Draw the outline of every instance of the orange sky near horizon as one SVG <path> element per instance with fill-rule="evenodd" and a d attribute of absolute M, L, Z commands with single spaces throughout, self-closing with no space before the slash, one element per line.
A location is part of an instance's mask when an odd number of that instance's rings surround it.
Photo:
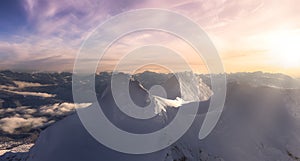
<path fill-rule="evenodd" d="M 299 9 L 300 1 L 296 0 L 277 1 L 269 0 L 176 0 L 169 1 L 145 0 L 134 1 L 130 0 L 119 1 L 113 0 L 88 0 L 84 2 L 79 0 L 53 0 L 43 4 L 39 1 L 25 0 L 17 4 L 15 10 L 22 10 L 23 17 L 15 15 L 17 20 L 23 22 L 15 26 L 0 20 L 0 24 L 10 30 L 3 30 L 0 39 L 0 69 L 6 69 L 20 71 L 73 71 L 74 61 L 81 46 L 90 33 L 100 24 L 112 17 L 126 11 L 145 8 L 155 8 L 166 9 L 188 17 L 200 26 L 209 36 L 217 49 L 223 64 L 226 73 L 237 72 L 247 72 L 258 71 L 287 74 L 294 77 L 300 77 L 300 14 Z M 137 47 L 149 44 L 157 44 L 165 46 L 179 53 L 190 66 L 197 72 L 204 73 L 208 72 L 205 63 L 191 47 L 182 40 L 170 34 L 159 32 L 144 31 L 133 33 L 123 37 L 105 53 L 103 58 L 99 63 L 99 70 L 112 70 L 121 58 Z M 166 65 L 178 70 L 185 70 L 178 61 L 173 60 L 161 53 L 153 53 L 154 55 L 141 55 L 124 65 L 124 69 L 138 65 L 135 61 L 148 63 L 155 58 L 165 60 Z M 146 70 L 160 71 L 158 67 L 149 65 Z M 116 27 L 122 28 L 122 23 Z"/>

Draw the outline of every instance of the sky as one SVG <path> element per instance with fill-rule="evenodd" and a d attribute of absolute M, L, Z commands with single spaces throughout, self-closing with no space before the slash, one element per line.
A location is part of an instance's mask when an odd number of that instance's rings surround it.
<path fill-rule="evenodd" d="M 277 1 L 269 0 L 166 0 L 162 1 L 152 0 L 53 0 L 49 1 L 43 0 L 1 0 L 0 5 L 0 69 L 7 69 L 21 71 L 72 71 L 76 56 L 81 46 L 96 27 L 114 16 L 127 11 L 145 8 L 158 8 L 170 10 L 185 16 L 197 23 L 210 37 L 219 53 L 226 72 L 246 72 L 259 71 L 283 73 L 300 78 L 300 14 L 299 9 L 300 1 L 296 0 Z M 138 47 L 149 44 L 157 44 L 166 46 L 179 52 L 190 65 L 198 72 L 207 72 L 205 62 L 198 57 L 191 47 L 177 37 L 163 32 L 155 31 L 144 31 L 129 34 L 124 36 L 109 48 L 99 63 L 99 70 L 112 70 L 125 54 Z M 143 55 L 137 59 L 143 62 L 151 62 L 154 58 L 158 58 L 173 66 L 178 67 L 170 58 L 162 53 L 156 53 L 156 56 Z M 162 67 L 147 65 L 150 69 L 161 71 Z M 122 23 L 118 27 L 122 28 Z"/>

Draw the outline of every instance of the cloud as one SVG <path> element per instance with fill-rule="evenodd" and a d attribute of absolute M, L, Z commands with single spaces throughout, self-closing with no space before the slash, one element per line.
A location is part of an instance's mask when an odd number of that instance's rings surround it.
<path fill-rule="evenodd" d="M 213 39 L 218 50 L 224 55 L 237 48 L 243 48 L 238 50 L 261 50 L 260 44 L 264 39 L 264 32 L 283 27 L 288 29 L 299 28 L 300 14 L 298 11 L 299 1 L 289 0 L 283 4 L 283 3 L 264 0 L 245 0 L 241 1 L 237 0 L 167 0 L 163 1 L 149 0 L 89 0 L 85 1 L 77 0 L 54 0 L 50 1 L 24 0 L 21 7 L 18 5 L 18 10 L 25 9 L 25 13 L 27 23 L 21 31 L 16 34 L 5 36 L 0 39 L 0 69 L 28 70 L 55 71 L 72 71 L 75 56 L 84 40 L 94 28 L 116 14 L 132 9 L 149 8 L 159 8 L 168 9 L 184 15 L 190 18 L 200 25 Z M 135 46 L 147 41 L 146 38 L 138 39 L 131 37 L 130 41 L 125 42 L 118 52 L 110 53 L 110 57 L 117 58 L 124 47 Z M 112 62 L 108 62 L 103 69 L 107 69 L 113 67 Z M 249 41 L 249 39 L 254 36 L 258 36 L 258 41 Z M 153 37 L 148 39 L 154 39 L 160 41 L 163 37 Z M 234 66 L 237 70 L 241 66 Z M 122 24 L 116 26 L 122 28 Z M 169 42 L 174 41 L 170 39 Z"/>
<path fill-rule="evenodd" d="M 21 132 L 26 132 L 32 129 L 47 125 L 48 125 L 55 122 L 56 121 L 46 117 L 47 116 L 51 115 L 52 116 L 65 116 L 70 114 L 74 112 L 76 108 L 84 108 L 91 105 L 90 103 L 84 103 L 78 104 L 70 103 L 64 102 L 66 103 L 58 103 L 51 105 L 43 106 L 37 109 L 25 106 L 23 106 L 15 108 L 6 108 L 0 109 L 0 116 L 5 117 L 0 119 L 0 130 L 11 134 Z"/>
<path fill-rule="evenodd" d="M 82 103 L 78 104 L 70 103 L 58 103 L 51 105 L 43 106 L 39 109 L 41 114 L 46 114 L 55 116 L 66 115 L 71 113 L 75 111 L 75 108 L 83 108 L 87 107 L 91 105 L 91 103 Z"/>
<path fill-rule="evenodd" d="M 31 70 L 40 70 L 51 71 L 56 70 L 68 69 L 72 68 L 74 58 L 76 50 L 71 48 L 69 44 L 63 42 L 63 40 L 56 38 L 50 38 L 46 40 L 35 36 L 29 36 L 32 38 L 27 38 L 18 43 L 14 42 L 6 42 L 0 41 L 0 69 Z"/>
<path fill-rule="evenodd" d="M 27 96 L 35 96 L 49 98 L 49 97 L 53 97 L 57 96 L 55 94 L 51 94 L 38 92 L 28 92 L 18 91 L 14 91 L 2 89 L 4 91 L 17 94 Z"/>
<path fill-rule="evenodd" d="M 17 64 L 11 65 L 11 69 L 21 71 L 63 71 L 72 71 L 74 60 L 73 58 L 63 58 L 63 56 L 49 56 L 51 57 L 47 57 L 38 59 L 34 59 L 22 61 L 18 61 L 18 63 Z"/>
<path fill-rule="evenodd" d="M 17 115 L 16 115 L 12 117 L 4 118 L 0 119 L 0 129 L 5 132 L 12 133 L 13 133 L 19 128 L 25 127 L 29 127 L 30 129 L 39 127 L 43 125 L 47 122 L 47 119 L 45 117 L 29 118 L 23 118 Z"/>
<path fill-rule="evenodd" d="M 19 132 L 26 132 L 29 130 L 54 123 L 56 119 L 50 118 L 46 118 L 50 115 L 51 116 L 65 116 L 70 114 L 74 112 L 76 108 L 83 108 L 87 107 L 91 105 L 91 103 L 82 103 L 78 104 L 70 103 L 64 102 L 66 103 L 57 103 L 52 105 L 42 106 L 41 107 L 37 109 L 26 106 L 22 106 L 15 108 L 4 108 L 0 109 L 0 115 L 5 117 L 0 119 L 0 130 L 11 134 Z"/>
<path fill-rule="evenodd" d="M 16 108 L 1 108 L 0 110 L 0 114 L 4 114 L 4 115 L 8 113 L 19 114 L 27 114 L 31 115 L 37 112 L 37 109 L 32 108 L 25 106 L 20 106 Z"/>
<path fill-rule="evenodd" d="M 85 108 L 91 105 L 91 103 L 83 103 L 77 104 L 65 102 L 63 103 L 56 103 L 52 105 L 48 105 L 42 106 L 39 108 L 38 109 L 29 107 L 27 106 L 22 106 L 14 108 L 4 108 L 0 109 L 0 114 L 3 115 L 11 113 L 10 114 L 21 116 L 20 115 L 24 118 L 30 118 L 37 114 L 38 115 L 51 115 L 55 116 L 66 115 L 71 113 L 75 111 L 76 108 Z"/>
<path fill-rule="evenodd" d="M 13 81 L 18 87 L 18 88 L 33 87 L 37 87 L 44 86 L 39 83 L 26 82 L 22 81 Z"/>

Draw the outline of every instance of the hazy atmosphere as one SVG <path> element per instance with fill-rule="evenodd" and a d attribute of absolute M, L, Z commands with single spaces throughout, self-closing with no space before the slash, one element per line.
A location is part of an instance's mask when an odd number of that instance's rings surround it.
<path fill-rule="evenodd" d="M 0 0 L 0 161 L 198 161 L 300 161 L 300 0 L 275 1 L 271 0 Z"/>
<path fill-rule="evenodd" d="M 261 71 L 287 74 L 296 77 L 300 77 L 300 15 L 299 8 L 300 2 L 295 0 L 279 1 L 263 0 L 239 1 L 213 0 L 209 1 L 195 0 L 188 1 L 182 0 L 168 0 L 164 1 L 144 0 L 126 0 L 120 1 L 114 0 L 106 1 L 90 0 L 86 1 L 76 0 L 54 0 L 48 1 L 20 0 L 0 1 L 0 69 L 8 69 L 18 71 L 72 71 L 75 57 L 81 45 L 95 27 L 117 14 L 128 10 L 146 8 L 159 8 L 171 10 L 192 19 L 204 29 L 213 41 L 220 55 L 226 72 L 236 72 Z M 99 71 L 112 70 L 123 54 L 138 46 L 151 43 L 164 45 L 180 52 L 197 72 L 206 73 L 205 65 L 200 59 L 196 59 L 192 49 L 184 46 L 182 41 L 176 37 L 163 32 L 149 31 L 147 32 L 137 32 L 126 35 L 116 42 L 107 52 L 99 64 Z M 163 53 L 156 53 L 162 59 L 168 60 Z M 148 67 L 147 70 L 160 71 L 155 67 Z M 141 61 L 147 60 L 147 56 L 140 58 Z"/>

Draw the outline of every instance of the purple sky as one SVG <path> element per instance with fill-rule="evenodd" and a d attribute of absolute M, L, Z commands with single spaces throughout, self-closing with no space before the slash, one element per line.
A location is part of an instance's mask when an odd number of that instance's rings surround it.
<path fill-rule="evenodd" d="M 9 69 L 25 71 L 72 71 L 74 59 L 82 43 L 96 26 L 113 16 L 128 10 L 144 8 L 162 8 L 171 10 L 186 16 L 199 24 L 210 36 L 220 54 L 227 72 L 250 71 L 260 70 L 270 72 L 280 72 L 300 77 L 300 47 L 297 47 L 300 41 L 300 14 L 299 9 L 300 1 L 294 0 L 281 1 L 251 0 L 169 0 L 162 1 L 152 0 L 53 0 L 49 1 L 43 0 L 10 0 L 0 2 L 0 69 Z M 108 69 L 120 59 L 120 51 L 128 50 L 149 43 L 158 42 L 164 45 L 176 48 L 184 53 L 190 63 L 201 66 L 201 61 L 195 61 L 190 49 L 175 38 L 164 33 L 137 33 L 128 36 L 118 42 L 105 57 L 101 65 L 104 69 Z"/>

